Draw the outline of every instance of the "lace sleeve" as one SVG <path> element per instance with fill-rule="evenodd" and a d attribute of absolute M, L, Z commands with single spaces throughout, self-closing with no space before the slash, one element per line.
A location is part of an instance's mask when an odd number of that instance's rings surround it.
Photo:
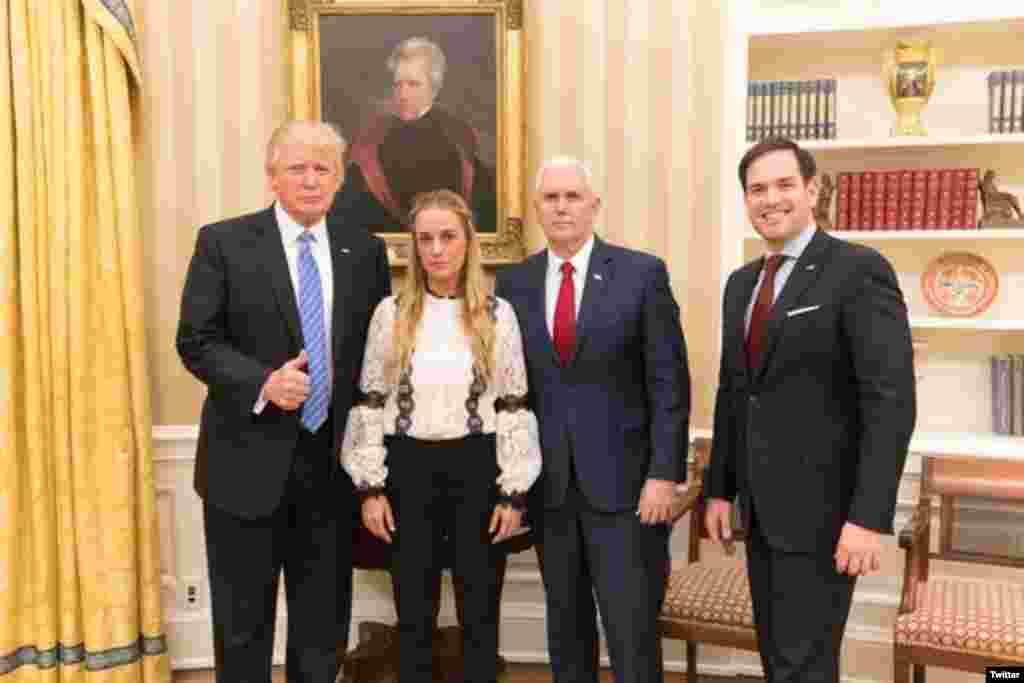
<path fill-rule="evenodd" d="M 349 411 L 342 443 L 340 457 L 342 466 L 352 479 L 358 489 L 362 491 L 375 491 L 383 488 L 388 472 L 385 462 L 386 450 L 383 444 L 385 407 L 391 388 L 387 379 L 386 367 L 391 351 L 391 343 L 395 312 L 395 304 L 392 296 L 380 301 L 375 311 L 370 325 L 359 387 L 363 399 Z"/>
<path fill-rule="evenodd" d="M 497 459 L 500 472 L 497 480 L 503 499 L 515 506 L 522 506 L 523 497 L 539 476 L 541 468 L 541 455 L 537 420 L 527 403 L 527 379 L 521 334 L 515 312 L 507 302 L 500 299 L 497 314 L 495 352 L 495 384 L 497 389 L 496 418 Z"/>

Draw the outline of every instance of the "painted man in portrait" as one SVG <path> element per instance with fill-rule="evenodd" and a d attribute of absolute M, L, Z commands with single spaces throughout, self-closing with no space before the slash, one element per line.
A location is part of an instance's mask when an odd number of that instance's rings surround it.
<path fill-rule="evenodd" d="M 415 194 L 438 189 L 449 189 L 462 195 L 472 207 L 477 228 L 488 232 L 496 227 L 496 196 L 494 171 L 479 160 L 479 132 L 435 102 L 446 74 L 446 57 L 438 45 L 424 37 L 413 37 L 400 42 L 385 63 L 392 76 L 392 95 L 387 109 L 377 113 L 357 135 L 352 147 L 346 182 L 336 201 L 335 210 L 375 233 L 401 231 Z"/>

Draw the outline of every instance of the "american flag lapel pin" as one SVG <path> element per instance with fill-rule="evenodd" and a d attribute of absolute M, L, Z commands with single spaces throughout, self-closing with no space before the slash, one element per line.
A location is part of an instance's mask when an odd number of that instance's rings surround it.
<path fill-rule="evenodd" d="M 599 273 L 595 273 L 593 277 L 594 277 L 594 279 L 598 281 L 602 281 L 602 275 Z"/>
<path fill-rule="evenodd" d="M 345 254 L 349 254 L 350 253 L 350 249 L 345 247 L 341 247 L 341 252 Z"/>

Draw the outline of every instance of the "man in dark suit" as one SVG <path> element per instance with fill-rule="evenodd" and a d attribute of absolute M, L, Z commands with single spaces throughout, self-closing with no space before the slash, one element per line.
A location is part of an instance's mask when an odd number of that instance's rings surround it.
<path fill-rule="evenodd" d="M 359 227 L 324 219 L 342 179 L 344 141 L 331 127 L 317 122 L 289 122 L 274 132 L 268 146 L 266 173 L 277 202 L 266 210 L 205 226 L 200 230 L 184 288 L 176 345 L 184 364 L 209 389 L 202 410 L 194 485 L 203 502 L 207 557 L 210 576 L 217 679 L 220 683 L 269 683 L 279 576 L 284 571 L 288 610 L 286 671 L 288 682 L 334 682 L 338 644 L 347 640 L 351 608 L 351 532 L 353 491 L 336 458 L 360 373 L 369 321 L 378 302 L 390 292 L 390 276 L 383 243 Z"/>
<path fill-rule="evenodd" d="M 706 482 L 708 531 L 715 540 L 731 544 L 731 505 L 736 496 L 748 532 L 748 569 L 762 663 L 768 682 L 838 681 L 840 648 L 857 576 L 879 569 L 882 535 L 891 533 L 897 492 L 915 420 L 916 407 L 912 347 L 906 306 L 891 264 L 875 250 L 836 239 L 816 227 L 812 214 L 818 192 L 814 158 L 787 139 L 770 139 L 753 146 L 740 161 L 739 174 L 751 223 L 764 240 L 767 254 L 730 274 L 724 293 L 722 355 L 710 466 Z"/>
<path fill-rule="evenodd" d="M 596 595 L 613 667 L 617 683 L 649 683 L 662 680 L 661 650 L 656 621 L 664 595 L 672 497 L 677 483 L 685 479 L 690 394 L 688 366 L 678 307 L 671 292 L 665 264 L 657 257 L 608 244 L 593 235 L 593 223 L 600 206 L 585 163 L 559 157 L 546 163 L 538 174 L 536 207 L 548 241 L 548 248 L 499 274 L 496 294 L 513 304 L 523 333 L 532 407 L 539 420 L 544 463 L 529 512 L 539 533 L 538 551 L 546 593 L 549 648 L 555 683 L 597 683 Z"/>

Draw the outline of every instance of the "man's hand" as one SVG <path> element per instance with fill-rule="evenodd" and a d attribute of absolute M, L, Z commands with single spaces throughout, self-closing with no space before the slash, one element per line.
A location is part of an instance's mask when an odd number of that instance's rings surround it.
<path fill-rule="evenodd" d="M 521 511 L 505 504 L 497 504 L 493 511 L 489 527 L 489 531 L 493 536 L 492 543 L 498 543 L 508 538 L 520 527 L 522 515 Z"/>
<path fill-rule="evenodd" d="M 864 575 L 879 570 L 882 546 L 880 533 L 848 522 L 843 525 L 834 558 L 837 572 L 855 576 Z"/>
<path fill-rule="evenodd" d="M 367 497 L 363 502 L 361 509 L 363 523 L 373 535 L 388 543 L 392 542 L 391 534 L 395 532 L 396 528 L 391 507 L 386 496 L 381 495 Z"/>
<path fill-rule="evenodd" d="M 732 503 L 724 499 L 710 498 L 706 502 L 705 525 L 710 538 L 721 546 L 727 555 L 733 555 L 735 548 L 731 527 L 732 511 Z"/>
<path fill-rule="evenodd" d="M 670 523 L 672 519 L 672 504 L 675 494 L 676 482 L 668 480 L 654 479 L 647 479 L 641 493 L 637 514 L 643 524 L 651 525 L 663 523 Z"/>
<path fill-rule="evenodd" d="M 262 396 L 283 410 L 290 411 L 298 409 L 308 397 L 309 391 L 309 380 L 308 375 L 304 370 L 308 362 L 307 352 L 303 350 L 300 355 L 286 362 L 279 368 L 271 373 L 264 385 L 262 391 Z"/>

